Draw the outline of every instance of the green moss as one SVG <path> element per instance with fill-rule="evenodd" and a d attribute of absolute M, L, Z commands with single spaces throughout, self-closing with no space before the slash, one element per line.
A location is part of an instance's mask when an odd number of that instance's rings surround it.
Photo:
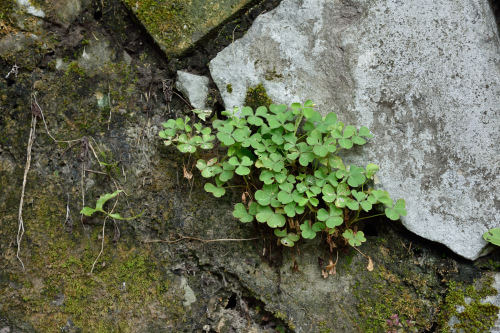
<path fill-rule="evenodd" d="M 40 332 L 54 332 L 66 325 L 67 318 L 71 317 L 75 326 L 81 327 L 90 332 L 132 332 L 146 315 L 155 316 L 160 313 L 164 316 L 164 322 L 173 326 L 183 321 L 186 314 L 178 291 L 171 287 L 171 281 L 159 268 L 156 260 L 149 250 L 142 245 L 138 247 L 124 245 L 134 243 L 129 239 L 115 245 L 108 235 L 112 232 L 107 230 L 104 245 L 104 252 L 97 262 L 93 274 L 88 273 L 100 250 L 100 242 L 98 238 L 103 226 L 93 226 L 90 237 L 83 236 L 81 228 L 75 226 L 73 234 L 67 234 L 61 224 L 65 214 L 65 202 L 44 192 L 38 194 L 41 198 L 33 210 L 27 210 L 25 217 L 30 223 L 26 230 L 37 230 L 27 235 L 25 244 L 30 243 L 29 247 L 21 246 L 23 261 L 32 273 L 19 275 L 17 283 L 23 288 L 18 289 L 20 303 L 15 310 L 24 314 L 26 320 L 32 323 L 35 329 Z M 0 304 L 13 304 L 8 295 L 16 291 L 8 287 L 0 295 Z M 61 299 L 62 295 L 64 299 L 64 306 L 54 306 L 54 299 Z"/>
<path fill-rule="evenodd" d="M 273 67 L 273 70 L 271 70 L 267 69 L 265 74 L 264 78 L 269 81 L 273 81 L 275 80 L 279 82 L 281 82 L 283 78 L 283 75 L 277 73 L 276 71 L 276 67 Z"/>
<path fill-rule="evenodd" d="M 412 320 L 416 322 L 416 328 L 421 329 L 426 328 L 430 324 L 428 315 L 430 306 L 427 301 L 420 298 L 415 295 L 410 288 L 403 284 L 399 278 L 385 269 L 384 266 L 379 266 L 377 270 L 376 274 L 369 276 L 367 280 L 354 286 L 353 291 L 354 296 L 358 299 L 358 313 L 362 319 L 359 324 L 365 333 L 383 332 L 384 324 L 392 315 L 397 314 L 401 320 Z"/>
<path fill-rule="evenodd" d="M 3 23 L 1 20 L 9 18 L 13 11 L 14 7 L 14 1 L 12 0 L 3 0 L 0 2 L 0 24 Z M 0 27 L 0 36 L 2 31 L 1 26 Z"/>
<path fill-rule="evenodd" d="M 226 88 L 226 89 L 228 93 L 232 93 L 233 89 L 231 84 L 228 84 Z"/>
<path fill-rule="evenodd" d="M 122 0 L 135 14 L 140 21 L 145 25 L 151 35 L 166 48 L 170 48 L 181 35 L 183 26 L 183 9 L 189 1 L 184 0 L 178 1 L 173 0 L 161 1 L 161 3 L 156 0 L 143 0 L 139 2 L 135 0 Z"/>
<path fill-rule="evenodd" d="M 85 76 L 85 71 L 79 66 L 77 62 L 71 62 L 68 66 L 68 68 L 65 73 L 66 76 L 68 76 L 73 73 L 78 75 L 81 76 Z"/>
<path fill-rule="evenodd" d="M 266 90 L 262 84 L 256 85 L 258 86 L 248 88 L 246 95 L 245 102 L 245 106 L 248 106 L 254 109 L 258 108 L 260 106 L 264 106 L 268 107 L 273 103 L 272 101 L 268 96 Z"/>
<path fill-rule="evenodd" d="M 464 286 L 463 284 L 452 281 L 448 283 L 448 291 L 441 309 L 438 319 L 438 323 L 442 328 L 442 332 L 446 333 L 451 332 L 447 326 L 448 322 L 455 315 L 460 322 L 452 326 L 457 331 L 463 330 L 463 332 L 480 333 L 487 333 L 492 328 L 500 310 L 500 308 L 492 304 L 479 302 L 481 299 L 487 296 L 497 295 L 498 291 L 492 287 L 493 278 L 489 277 L 483 284 L 480 290 L 477 292 L 474 286 Z M 472 298 L 470 304 L 467 304 L 465 297 Z M 463 311 L 459 313 L 457 309 L 458 306 L 464 307 Z"/>

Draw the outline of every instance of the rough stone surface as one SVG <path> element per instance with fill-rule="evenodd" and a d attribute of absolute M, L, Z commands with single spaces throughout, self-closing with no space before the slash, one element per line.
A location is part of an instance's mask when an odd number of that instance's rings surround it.
<path fill-rule="evenodd" d="M 500 219 L 499 174 L 499 119 L 498 114 L 500 79 L 498 64 L 500 60 L 499 39 L 494 17 L 486 0 L 450 0 L 438 2 L 430 0 L 405 1 L 391 0 L 364 1 L 284 0 L 277 9 L 258 18 L 245 37 L 223 50 L 210 64 L 211 74 L 221 92 L 226 108 L 243 105 L 246 92 L 249 87 L 262 83 L 273 102 L 290 104 L 297 101 L 313 100 L 323 115 L 334 110 L 347 125 L 368 126 L 376 136 L 369 144 L 347 156 L 345 161 L 363 165 L 372 162 L 380 165 L 379 177 L 382 188 L 389 191 L 394 198 L 405 198 L 409 214 L 401 220 L 408 229 L 428 239 L 442 243 L 466 258 L 477 259 L 486 244 L 481 235 L 490 228 L 497 227 Z M 226 88 L 229 83 L 233 88 L 231 94 Z"/>
<path fill-rule="evenodd" d="M 215 0 L 210 2 L 203 0 L 187 0 L 175 1 L 171 0 L 151 1 L 146 1 L 138 2 L 134 0 L 122 0 L 143 24 L 155 41 L 166 54 L 170 56 L 179 56 L 221 24 L 232 17 L 236 13 L 250 4 L 254 0 Z"/>
<path fill-rule="evenodd" d="M 208 77 L 191 74 L 183 71 L 177 71 L 176 88 L 183 93 L 183 94 L 188 100 L 191 105 L 196 109 L 204 110 L 208 107 L 206 107 L 207 98 L 209 90 L 208 83 L 209 85 L 209 79 Z"/>
<path fill-rule="evenodd" d="M 368 239 L 358 249 L 373 260 L 375 270 L 367 271 L 367 259 L 351 248 L 341 246 L 335 274 L 323 279 L 318 257 L 336 262 L 336 252 L 329 258 L 327 244 L 319 238 L 298 243 L 293 252 L 278 245 L 272 232 L 262 224 L 242 223 L 232 215 L 234 204 L 241 201 L 239 187 L 219 199 L 204 190 L 206 181 L 194 167 L 196 160 L 163 145 L 157 134 L 163 123 L 188 106 L 176 95 L 170 100 L 163 89 L 162 80 L 175 80 L 177 69 L 169 69 L 169 63 L 144 39 L 116 1 L 105 1 L 102 19 L 94 18 L 95 8 L 83 7 L 81 21 L 85 23 L 85 30 L 75 21 L 69 33 L 47 19 L 38 35 L 54 43 L 41 50 L 36 44 L 26 43 L 21 50 L 13 49 L 0 57 L 0 245 L 0 329 L 12 333 L 65 332 L 191 332 L 247 333 L 296 332 L 385 333 L 382 323 L 393 314 L 416 320 L 419 331 L 429 330 L 438 317 L 448 291 L 445 281 L 459 281 L 465 286 L 500 268 L 500 255 L 498 251 L 471 263 L 435 243 L 428 242 L 385 221 L 371 225 L 359 224 Z M 34 96 L 43 111 L 45 121 L 38 119 L 24 196 L 23 217 L 25 231 L 18 254 L 25 266 L 25 271 L 16 257 L 19 206 L 25 168 Z M 114 222 L 97 213 L 89 218 L 80 218 L 83 206 L 94 206 L 101 194 L 114 192 L 118 187 L 126 191 L 103 207 L 128 217 L 144 212 L 139 218 Z M 38 29 L 40 19 L 26 21 L 26 32 L 36 33 Z M 227 151 L 217 146 L 202 158 L 222 157 Z M 124 45 L 135 46 L 142 52 L 131 52 L 127 61 Z M 4 78 L 16 62 L 19 67 L 18 75 Z M 194 171 L 190 182 L 182 176 L 185 169 Z M 207 61 L 188 59 L 184 63 L 206 65 Z M 57 140 L 77 140 L 69 142 L 54 142 L 47 131 Z M 85 33 L 93 37 L 82 44 Z M 94 270 L 89 272 L 102 248 Z M 255 239 L 235 242 L 227 239 Z M 214 241 L 205 242 L 181 236 Z M 193 70 L 192 64 L 181 68 Z"/>

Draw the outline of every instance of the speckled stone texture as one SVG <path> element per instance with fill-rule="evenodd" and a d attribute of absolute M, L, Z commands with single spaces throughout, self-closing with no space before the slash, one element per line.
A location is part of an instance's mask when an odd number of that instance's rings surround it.
<path fill-rule="evenodd" d="M 183 93 L 184 96 L 188 99 L 190 104 L 196 109 L 204 110 L 208 108 L 206 104 L 209 90 L 209 78 L 204 76 L 197 75 L 191 74 L 187 72 L 181 71 L 177 71 L 176 88 Z"/>
<path fill-rule="evenodd" d="M 284 0 L 277 9 L 258 18 L 246 36 L 221 52 L 210 64 L 211 73 L 222 94 L 226 108 L 243 105 L 247 88 L 262 83 L 273 102 L 289 104 L 312 98 L 322 115 L 334 110 L 346 124 L 369 126 L 375 136 L 369 144 L 344 156 L 344 162 L 362 165 L 372 162 L 380 165 L 379 178 L 383 189 L 388 190 L 393 198 L 405 198 L 409 214 L 401 220 L 408 229 L 423 237 L 444 244 L 457 253 L 469 259 L 478 259 L 486 244 L 481 235 L 490 228 L 498 227 L 500 215 L 499 180 L 499 73 L 500 52 L 498 30 L 487 0 L 416 0 L 412 1 L 390 0 L 362 1 Z M 224 87 L 232 85 L 232 94 Z"/>

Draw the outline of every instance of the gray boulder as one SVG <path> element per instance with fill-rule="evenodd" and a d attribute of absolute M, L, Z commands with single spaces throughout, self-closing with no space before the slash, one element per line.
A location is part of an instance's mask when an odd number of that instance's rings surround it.
<path fill-rule="evenodd" d="M 368 126 L 375 135 L 369 144 L 343 157 L 345 162 L 363 165 L 372 162 L 381 166 L 378 176 L 382 188 L 389 191 L 393 198 L 405 198 L 409 214 L 401 220 L 408 229 L 423 237 L 444 244 L 457 253 L 469 259 L 479 258 L 486 244 L 481 235 L 490 228 L 498 227 L 500 219 L 499 132 L 500 51 L 497 27 L 487 0 L 451 0 L 440 2 L 429 0 L 402 1 L 398 0 L 379 0 L 371 1 L 283 0 L 278 8 L 259 17 L 245 36 L 221 52 L 210 64 L 211 75 L 218 86 L 227 108 L 243 105 L 247 89 L 262 82 L 273 102 L 289 104 L 312 99 L 323 115 L 333 111 L 347 124 Z M 233 89 L 231 93 L 226 88 L 229 83 Z"/>
<path fill-rule="evenodd" d="M 207 97 L 209 89 L 208 87 L 209 83 L 209 78 L 202 76 L 192 74 L 182 71 L 177 71 L 176 88 L 188 99 L 190 104 L 196 109 L 206 110 Z"/>

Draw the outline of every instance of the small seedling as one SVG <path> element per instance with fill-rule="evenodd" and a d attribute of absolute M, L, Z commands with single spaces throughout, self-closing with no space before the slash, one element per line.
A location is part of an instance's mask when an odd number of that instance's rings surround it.
<path fill-rule="evenodd" d="M 123 190 L 118 190 L 113 193 L 108 193 L 103 195 L 97 200 L 95 208 L 87 207 L 87 206 L 82 209 L 80 213 L 85 215 L 89 217 L 91 217 L 93 213 L 97 212 L 101 212 L 110 217 L 111 218 L 121 220 L 129 220 L 134 219 L 140 217 L 143 213 L 144 211 L 137 215 L 132 217 L 126 218 L 121 217 L 120 214 L 116 213 L 110 213 L 106 212 L 103 208 L 104 204 L 110 199 L 114 198 L 115 197 L 121 192 L 123 192 Z"/>

